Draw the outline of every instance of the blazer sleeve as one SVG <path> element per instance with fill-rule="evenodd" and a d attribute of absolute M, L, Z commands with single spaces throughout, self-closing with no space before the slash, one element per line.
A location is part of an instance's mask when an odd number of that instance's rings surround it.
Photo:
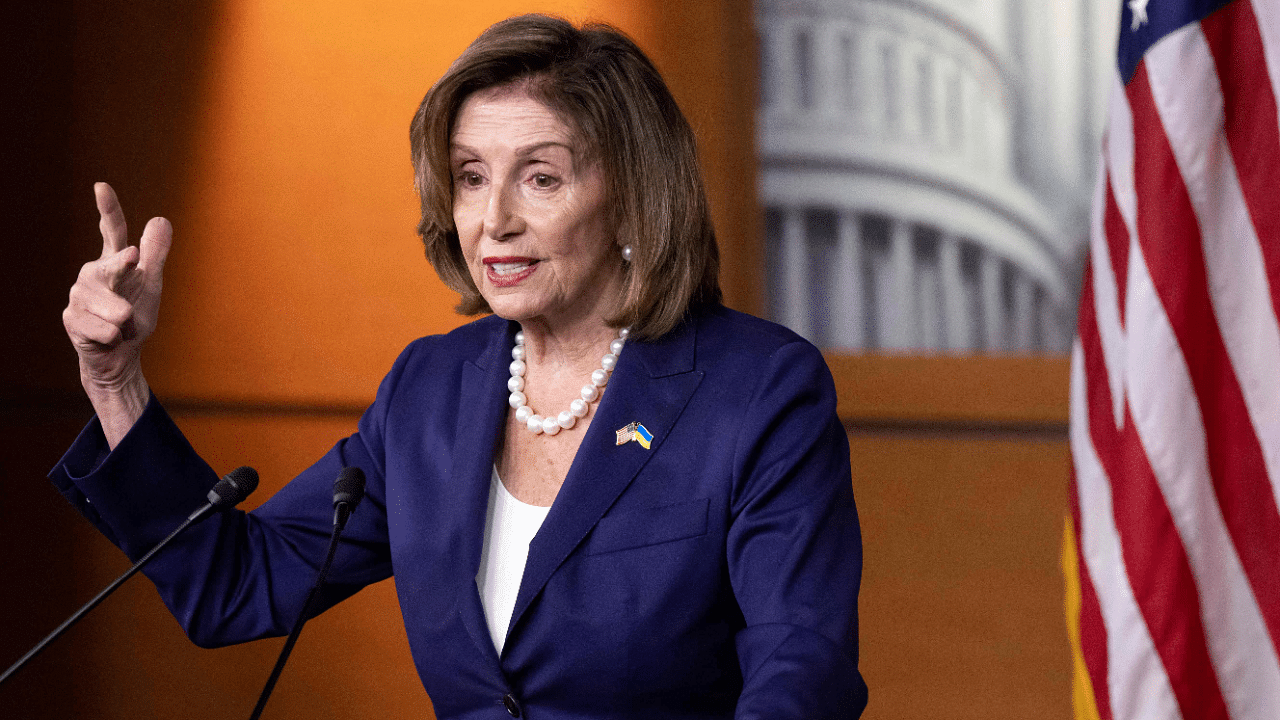
<path fill-rule="evenodd" d="M 738 719 L 850 719 L 859 717 L 867 701 L 867 688 L 858 670 L 857 602 L 862 564 L 861 535 L 852 491 L 848 439 L 836 415 L 834 382 L 818 350 L 805 341 L 784 344 L 773 355 L 755 390 L 735 451 L 735 480 L 731 522 L 727 537 L 727 558 L 731 584 L 747 625 L 735 638 L 744 685 L 735 713 Z"/>
<path fill-rule="evenodd" d="M 366 495 L 346 527 L 323 592 L 319 594 L 317 614 L 366 585 L 391 576 L 385 501 L 383 421 L 411 345 L 384 380 L 373 405 L 363 414 L 355 434 L 337 443 L 327 454 L 250 514 L 235 509 L 213 515 L 188 529 L 144 568 L 170 610 L 196 645 L 214 647 L 288 633 L 324 560 L 332 529 L 332 485 L 341 467 L 358 466 L 366 473 Z M 144 554 L 202 505 L 219 476 L 198 455 L 153 395 L 140 419 L 113 451 L 109 449 L 97 418 L 93 418 L 49 476 L 57 488 L 79 511 L 134 561 Z"/>

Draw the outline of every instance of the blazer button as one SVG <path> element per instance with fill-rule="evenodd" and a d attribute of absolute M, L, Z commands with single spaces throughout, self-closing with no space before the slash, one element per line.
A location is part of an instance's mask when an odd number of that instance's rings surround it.
<path fill-rule="evenodd" d="M 502 698 L 502 702 L 509 714 L 514 718 L 521 718 L 521 709 L 519 704 L 512 694 L 507 694 Z"/>

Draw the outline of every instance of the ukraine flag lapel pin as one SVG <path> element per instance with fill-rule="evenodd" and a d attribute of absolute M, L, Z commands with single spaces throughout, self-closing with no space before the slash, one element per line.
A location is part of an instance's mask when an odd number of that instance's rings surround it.
<path fill-rule="evenodd" d="M 653 436 L 643 425 L 635 422 L 634 439 L 637 442 L 646 449 L 649 449 Z"/>
<path fill-rule="evenodd" d="M 648 450 L 653 437 L 652 433 L 640 423 L 634 421 L 616 431 L 616 445 L 623 445 L 633 440 Z"/>

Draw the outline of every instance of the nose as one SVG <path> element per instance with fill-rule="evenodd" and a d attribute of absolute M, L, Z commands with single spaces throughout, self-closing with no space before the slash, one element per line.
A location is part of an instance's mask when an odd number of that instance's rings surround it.
<path fill-rule="evenodd" d="M 524 223 L 519 206 L 519 200 L 514 189 L 507 183 L 494 183 L 490 192 L 483 222 L 484 233 L 489 237 L 496 240 L 510 239 L 524 231 Z"/>

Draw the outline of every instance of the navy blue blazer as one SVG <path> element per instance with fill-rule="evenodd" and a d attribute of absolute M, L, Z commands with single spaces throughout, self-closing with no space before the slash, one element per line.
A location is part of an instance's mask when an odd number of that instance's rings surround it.
<path fill-rule="evenodd" d="M 785 328 L 717 306 L 697 311 L 658 342 L 628 342 L 555 502 L 532 543 L 503 653 L 499 656 L 487 632 L 476 584 L 494 452 L 508 410 L 506 384 L 515 324 L 492 316 L 411 344 L 397 360 L 353 434 L 252 513 L 228 512 L 200 524 L 152 561 L 147 573 L 194 642 L 211 647 L 288 633 L 323 558 L 332 524 L 331 485 L 341 467 L 360 466 L 368 476 L 367 497 L 352 517 L 331 571 L 324 607 L 393 574 L 416 667 L 440 719 L 509 717 L 503 698 L 510 696 L 531 720 L 571 718 L 857 718 L 866 704 L 866 688 L 857 668 L 857 599 L 861 570 L 861 538 L 852 494 L 847 437 L 836 416 L 834 384 L 817 349 Z M 217 480 L 153 397 L 142 418 L 112 453 L 95 418 L 50 475 L 63 494 L 133 559 L 177 526 Z M 652 445 L 616 444 L 614 431 L 636 420 L 653 433 Z"/>

